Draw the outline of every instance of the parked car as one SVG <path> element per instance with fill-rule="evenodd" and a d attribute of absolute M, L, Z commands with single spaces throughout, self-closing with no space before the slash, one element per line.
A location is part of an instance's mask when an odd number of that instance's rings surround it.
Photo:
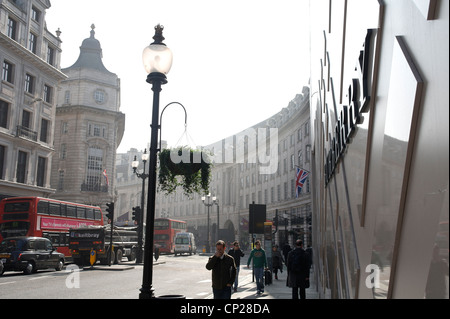
<path fill-rule="evenodd" d="M 3 266 L 3 268 L 0 273 L 1 275 L 5 271 L 22 271 L 26 274 L 34 273 L 41 269 L 53 268 L 57 271 L 63 270 L 64 262 L 64 254 L 57 252 L 49 239 L 40 237 L 22 237 L 10 237 L 3 240 L 0 244 L 0 260 Z"/>

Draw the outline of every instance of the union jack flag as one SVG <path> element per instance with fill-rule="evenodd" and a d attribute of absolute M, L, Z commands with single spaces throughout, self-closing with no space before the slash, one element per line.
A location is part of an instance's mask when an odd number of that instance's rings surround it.
<path fill-rule="evenodd" d="M 106 168 L 105 170 L 104 168 L 103 175 L 105 178 L 106 185 L 110 186 L 109 185 L 109 181 L 108 176 L 106 172 Z"/>
<path fill-rule="evenodd" d="M 304 184 L 310 172 L 298 167 L 296 169 L 296 198 L 298 198 L 300 194 Z"/>

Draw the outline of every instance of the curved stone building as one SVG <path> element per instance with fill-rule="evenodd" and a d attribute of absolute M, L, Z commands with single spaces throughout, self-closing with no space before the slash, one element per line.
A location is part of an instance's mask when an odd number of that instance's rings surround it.
<path fill-rule="evenodd" d="M 311 207 L 310 197 L 311 187 L 308 177 L 299 196 L 296 195 L 296 168 L 300 167 L 309 171 L 311 162 L 310 152 L 311 148 L 309 108 L 309 89 L 304 86 L 302 94 L 298 94 L 286 107 L 276 114 L 264 121 L 206 147 L 214 154 L 214 162 L 210 187 L 210 197 L 205 199 L 205 204 L 209 202 L 213 206 L 205 206 L 199 194 L 189 198 L 179 190 L 169 196 L 158 192 L 156 206 L 156 217 L 166 217 L 188 221 L 188 230 L 195 234 L 200 248 L 206 248 L 208 242 L 212 247 L 219 237 L 228 243 L 238 239 L 243 247 L 248 249 L 252 239 L 249 233 L 249 205 L 253 203 L 266 205 L 266 220 L 274 222 L 273 231 L 275 235 L 273 241 L 278 244 L 291 243 L 298 238 L 303 238 L 307 243 L 311 243 L 310 225 Z M 264 143 L 257 143 L 264 133 Z M 263 234 L 258 234 L 257 238 L 263 238 Z M 217 200 L 213 203 L 213 196 Z"/>

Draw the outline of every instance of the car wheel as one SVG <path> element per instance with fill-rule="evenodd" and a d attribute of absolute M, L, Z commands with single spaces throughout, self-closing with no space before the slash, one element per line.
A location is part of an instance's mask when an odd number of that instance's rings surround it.
<path fill-rule="evenodd" d="M 61 259 L 60 259 L 57 264 L 55 268 L 56 271 L 60 271 L 62 270 L 64 265 L 64 261 Z"/>
<path fill-rule="evenodd" d="M 113 251 L 111 251 L 111 257 L 110 255 L 111 264 L 114 264 L 115 258 L 115 252 Z M 110 262 L 106 263 L 109 264 L 109 263 Z"/>
<path fill-rule="evenodd" d="M 32 261 L 29 261 L 26 266 L 26 267 L 23 271 L 24 274 L 27 275 L 28 275 L 37 271 L 35 265 Z"/>
<path fill-rule="evenodd" d="M 133 248 L 130 255 L 128 256 L 127 257 L 128 261 L 134 261 L 136 258 L 136 250 Z"/>

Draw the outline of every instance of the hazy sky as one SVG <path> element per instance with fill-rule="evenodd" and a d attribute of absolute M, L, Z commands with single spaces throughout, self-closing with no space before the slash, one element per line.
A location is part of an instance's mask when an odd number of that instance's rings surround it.
<path fill-rule="evenodd" d="M 230 0 L 226 1 L 204 0 L 139 0 L 128 2 L 113 0 L 51 0 L 52 7 L 46 13 L 47 28 L 53 33 L 59 28 L 62 32 L 62 68 L 71 66 L 77 59 L 82 41 L 90 36 L 91 24 L 95 24 L 95 37 L 100 41 L 103 52 L 103 63 L 110 72 L 116 73 L 121 80 L 121 110 L 126 116 L 125 133 L 117 152 L 123 153 L 132 148 L 143 150 L 149 144 L 153 94 L 150 84 L 146 83 L 146 75 L 142 62 L 142 50 L 153 41 L 154 27 L 159 23 L 164 26 L 165 44 L 172 50 L 174 58 L 171 70 L 167 76 L 169 82 L 161 88 L 160 110 L 170 102 L 178 101 L 186 107 L 188 115 L 187 131 L 192 140 L 191 144 L 208 145 L 239 132 L 268 118 L 282 109 L 308 84 L 309 72 L 309 33 L 308 0 L 285 0 L 279 1 L 257 0 Z M 184 120 L 184 111 L 177 104 L 167 107 L 162 119 L 162 139 L 167 140 L 170 146 L 175 146 L 181 137 L 180 144 L 186 144 Z"/>

